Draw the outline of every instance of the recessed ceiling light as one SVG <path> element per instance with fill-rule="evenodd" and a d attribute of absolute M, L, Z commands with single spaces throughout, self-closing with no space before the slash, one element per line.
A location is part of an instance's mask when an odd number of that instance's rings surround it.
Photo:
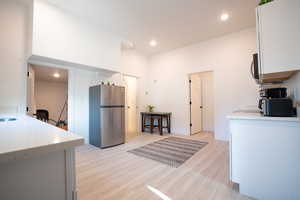
<path fill-rule="evenodd" d="M 59 73 L 55 73 L 52 75 L 56 78 L 59 78 L 60 76 L 60 74 Z"/>
<path fill-rule="evenodd" d="M 225 13 L 223 13 L 220 18 L 222 22 L 223 21 L 227 21 L 229 18 L 229 14 Z"/>
<path fill-rule="evenodd" d="M 157 41 L 155 40 L 151 40 L 149 43 L 150 46 L 153 47 L 157 46 Z"/>

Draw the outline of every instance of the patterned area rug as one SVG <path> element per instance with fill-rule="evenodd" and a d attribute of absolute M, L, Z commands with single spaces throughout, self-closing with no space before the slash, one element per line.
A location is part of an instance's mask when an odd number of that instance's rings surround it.
<path fill-rule="evenodd" d="M 185 139 L 180 138 L 176 137 L 169 137 L 146 145 L 139 148 L 128 151 L 129 152 L 139 156 L 154 160 L 170 166 L 173 167 L 177 168 L 178 167 L 191 157 L 206 145 L 208 144 L 207 142 L 203 142 L 195 140 Z"/>

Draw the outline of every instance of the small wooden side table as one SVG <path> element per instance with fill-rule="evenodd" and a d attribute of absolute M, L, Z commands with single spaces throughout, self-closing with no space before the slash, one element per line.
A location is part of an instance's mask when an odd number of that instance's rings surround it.
<path fill-rule="evenodd" d="M 167 112 L 141 112 L 141 128 L 143 133 L 145 130 L 145 128 L 150 128 L 150 132 L 153 133 L 153 129 L 156 127 L 158 127 L 160 132 L 160 135 L 163 135 L 163 130 L 165 127 L 168 131 L 168 133 L 171 133 L 171 114 L 173 113 Z M 158 122 L 158 126 L 156 126 L 154 125 L 154 121 L 155 119 L 159 119 Z M 150 125 L 147 125 L 146 123 L 146 119 L 149 118 L 150 118 Z M 163 120 L 166 119 L 166 126 L 163 126 Z"/>

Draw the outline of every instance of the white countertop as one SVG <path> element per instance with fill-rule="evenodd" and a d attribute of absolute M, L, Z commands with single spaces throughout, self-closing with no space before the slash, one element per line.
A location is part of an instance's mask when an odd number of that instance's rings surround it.
<path fill-rule="evenodd" d="M 66 131 L 38 120 L 24 115 L 16 116 L 17 121 L 12 121 L 0 122 L 0 162 L 4 162 L 17 160 L 39 155 L 46 154 L 50 152 L 60 151 L 65 149 L 72 148 L 84 144 L 84 140 L 83 137 L 78 136 Z M 0 118 L 4 116 L 0 116 Z"/>
<path fill-rule="evenodd" d="M 227 116 L 228 119 L 239 120 L 257 120 L 274 121 L 292 122 L 299 122 L 300 124 L 300 118 L 298 117 L 268 117 L 264 116 L 258 112 L 236 112 Z"/>

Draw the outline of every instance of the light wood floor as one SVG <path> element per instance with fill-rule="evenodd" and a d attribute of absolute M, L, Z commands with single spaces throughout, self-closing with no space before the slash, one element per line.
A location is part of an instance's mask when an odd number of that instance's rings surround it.
<path fill-rule="evenodd" d="M 217 200 L 223 200 L 232 199 L 237 200 L 250 199 L 241 195 L 232 189 L 232 185 L 229 181 L 228 164 L 228 143 L 214 140 L 212 134 L 206 133 L 203 133 L 192 136 L 183 137 L 209 142 L 210 143 L 198 152 L 182 165 L 178 168 L 172 168 L 166 165 L 128 153 L 128 150 L 162 139 L 162 136 L 157 135 L 143 134 L 129 141 L 127 144 L 103 150 L 87 145 L 80 147 L 76 150 L 76 161 L 77 183 L 79 200 L 161 200 L 159 196 L 150 190 L 147 186 L 154 188 L 166 195 L 169 199 L 176 200 L 208 200 L 212 199 Z"/>

